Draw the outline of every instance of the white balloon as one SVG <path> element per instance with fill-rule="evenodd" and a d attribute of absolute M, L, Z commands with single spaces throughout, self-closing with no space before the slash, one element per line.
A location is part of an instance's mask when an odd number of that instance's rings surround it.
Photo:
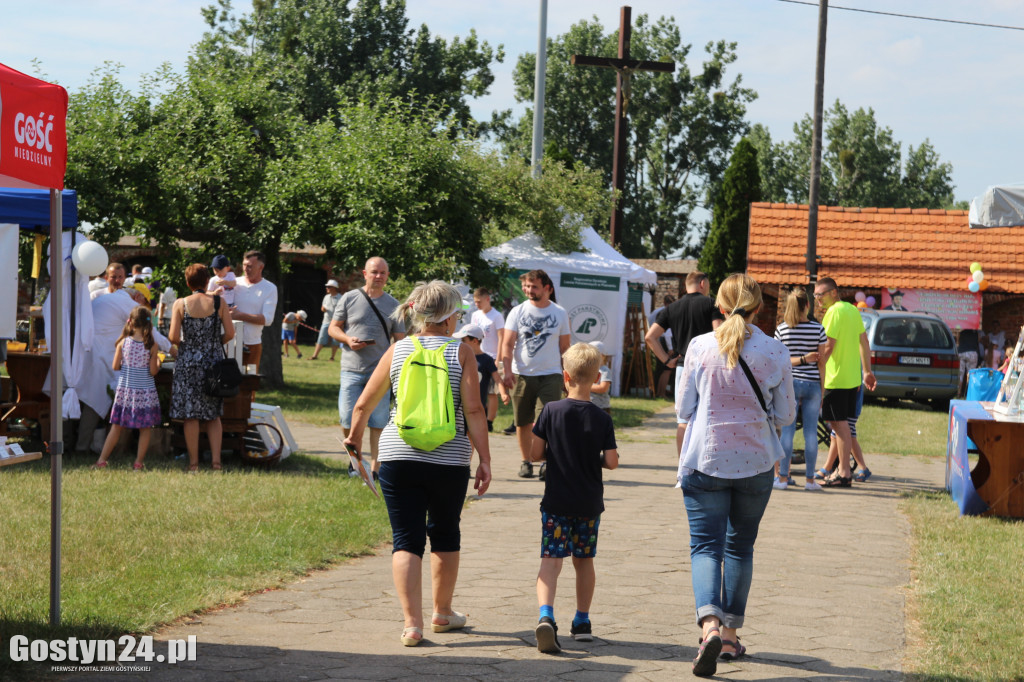
<path fill-rule="evenodd" d="M 984 278 L 984 273 L 982 270 L 978 270 L 972 273 L 972 277 L 974 281 L 980 283 Z"/>
<path fill-rule="evenodd" d="M 94 241 L 87 241 L 76 244 L 72 252 L 72 261 L 76 270 L 86 276 L 97 276 L 105 270 L 109 261 L 107 252 L 101 245 Z"/>

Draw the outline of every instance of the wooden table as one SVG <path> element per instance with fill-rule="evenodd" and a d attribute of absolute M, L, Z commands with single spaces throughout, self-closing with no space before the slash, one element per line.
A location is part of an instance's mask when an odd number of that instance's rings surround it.
<path fill-rule="evenodd" d="M 40 423 L 41 438 L 45 439 L 49 437 L 50 398 L 43 391 L 50 366 L 51 356 L 47 353 L 39 353 L 20 351 L 8 351 L 7 362 L 7 370 L 16 390 L 16 395 L 12 395 L 12 401 L 5 404 L 0 413 L 3 419 L 0 425 L 0 435 L 8 433 L 7 420 L 19 417 L 34 419 Z"/>

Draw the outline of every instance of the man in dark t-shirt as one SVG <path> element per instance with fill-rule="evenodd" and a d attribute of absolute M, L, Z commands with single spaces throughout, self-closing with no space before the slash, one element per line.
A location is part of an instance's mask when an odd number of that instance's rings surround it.
<path fill-rule="evenodd" d="M 709 296 L 710 286 L 709 279 L 705 273 L 696 271 L 689 274 L 686 279 L 686 294 L 662 310 L 645 336 L 646 343 L 658 360 L 670 369 L 674 369 L 684 361 L 687 348 L 694 337 L 713 331 L 725 319 Z M 671 357 L 658 341 L 667 330 L 672 330 L 675 354 Z M 680 424 L 677 429 L 677 453 L 681 448 L 686 424 Z"/>

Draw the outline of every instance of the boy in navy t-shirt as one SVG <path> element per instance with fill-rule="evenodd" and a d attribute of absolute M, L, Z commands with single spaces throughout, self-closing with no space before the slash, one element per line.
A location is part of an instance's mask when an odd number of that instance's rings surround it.
<path fill-rule="evenodd" d="M 542 558 L 537 583 L 540 618 L 535 630 L 538 650 L 548 653 L 560 652 L 553 610 L 557 581 L 564 558 L 571 555 L 575 569 L 577 611 L 570 631 L 576 641 L 593 641 L 589 610 L 596 583 L 596 577 L 593 563 L 601 514 L 604 510 L 602 468 L 615 469 L 619 463 L 611 416 L 590 402 L 591 387 L 597 379 L 603 358 L 597 348 L 578 342 L 563 354 L 563 376 L 569 398 L 545 404 L 533 427 L 535 438 L 531 454 L 532 461 L 547 460 L 545 491 L 541 504 L 542 526 Z"/>
<path fill-rule="evenodd" d="M 481 346 L 484 333 L 483 329 L 477 324 L 471 323 L 462 327 L 453 337 L 459 339 L 470 347 L 476 357 L 479 380 L 479 385 L 482 403 L 486 406 L 492 380 L 498 386 L 503 404 L 508 405 L 510 401 L 510 397 L 500 377 L 495 360 L 488 354 L 483 351 Z"/>

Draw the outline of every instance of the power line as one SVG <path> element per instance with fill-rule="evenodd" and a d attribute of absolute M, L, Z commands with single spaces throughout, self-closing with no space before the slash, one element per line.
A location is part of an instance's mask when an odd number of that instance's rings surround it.
<path fill-rule="evenodd" d="M 843 10 L 847 11 L 921 20 L 974 26 L 1010 30 L 1024 31 L 1024 27 L 1001 25 L 977 22 L 912 15 L 858 8 L 838 6 L 829 4 L 829 9 Z M 819 3 L 806 0 L 775 0 L 781 2 L 818 7 Z"/>

